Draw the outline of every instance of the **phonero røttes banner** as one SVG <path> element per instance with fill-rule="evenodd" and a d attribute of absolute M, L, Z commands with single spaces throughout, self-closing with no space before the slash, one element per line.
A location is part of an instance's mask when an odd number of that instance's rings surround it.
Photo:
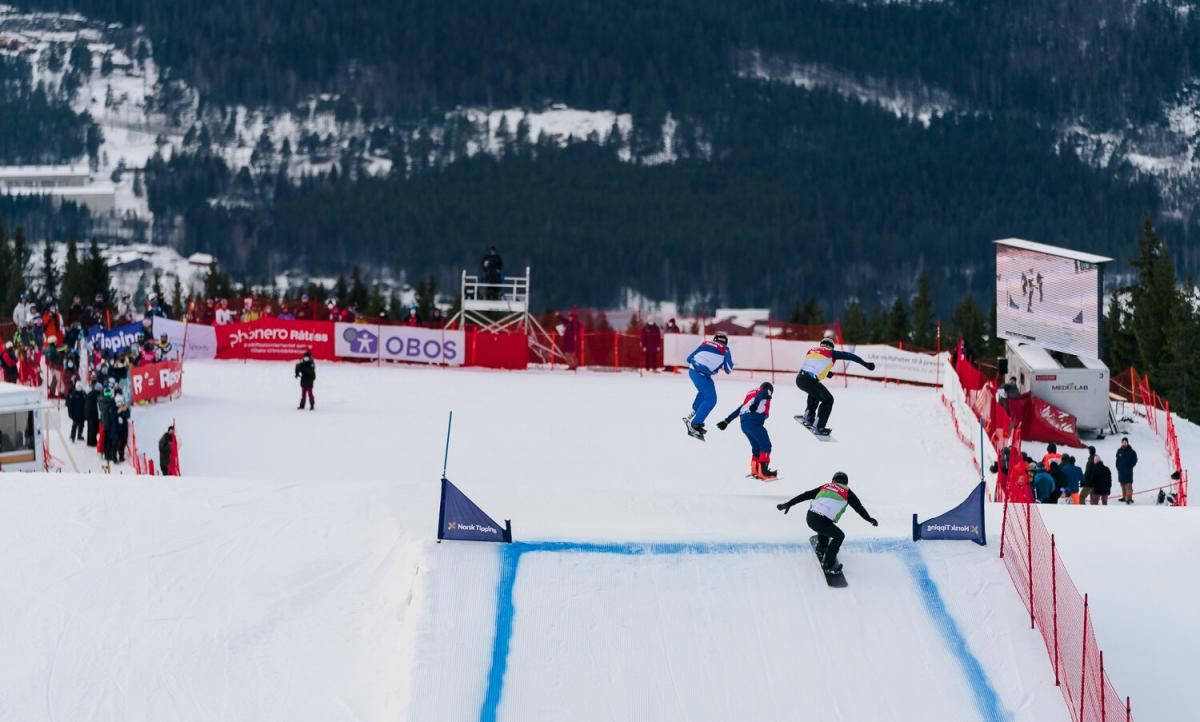
<path fill-rule="evenodd" d="M 94 326 L 89 328 L 87 334 L 88 341 L 94 347 L 114 354 L 128 351 L 139 346 L 145 338 L 144 326 L 140 321 L 106 330 L 101 326 Z"/>
<path fill-rule="evenodd" d="M 158 363 L 138 366 L 130 368 L 130 376 L 132 399 L 134 403 L 170 397 L 181 392 L 182 385 L 183 365 L 181 361 L 174 360 Z"/>
<path fill-rule="evenodd" d="M 337 356 L 343 358 L 375 359 L 433 364 L 460 365 L 464 364 L 464 333 L 460 330 L 432 329 L 404 326 L 389 326 L 340 322 L 335 324 L 334 350 Z"/>
<path fill-rule="evenodd" d="M 483 511 L 452 483 L 443 477 L 441 481 L 442 488 L 439 518 L 438 539 L 511 543 L 511 523 L 507 520 L 503 527 Z"/>
<path fill-rule="evenodd" d="M 915 513 L 913 517 L 913 541 L 941 539 L 972 541 L 980 545 L 986 545 L 986 536 L 984 520 L 985 485 L 981 481 L 961 504 L 950 510 L 934 518 L 919 522 Z"/>
<path fill-rule="evenodd" d="M 284 320 L 269 318 L 247 323 L 234 323 L 215 326 L 218 359 L 297 360 L 310 350 L 314 358 L 324 360 L 335 360 L 333 337 L 334 324 L 327 322 Z"/>

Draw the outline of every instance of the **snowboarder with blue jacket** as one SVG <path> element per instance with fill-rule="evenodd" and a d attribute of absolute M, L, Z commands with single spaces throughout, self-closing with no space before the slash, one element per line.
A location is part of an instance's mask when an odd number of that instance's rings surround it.
<path fill-rule="evenodd" d="M 828 436 L 831 432 L 827 425 L 834 399 L 832 395 L 822 382 L 826 377 L 831 375 L 833 364 L 837 361 L 852 361 L 861 365 L 870 370 L 874 370 L 876 364 L 865 361 L 853 353 L 835 350 L 835 343 L 832 338 L 826 337 L 819 344 L 808 351 L 796 379 L 797 386 L 808 395 L 806 412 L 803 417 L 796 418 L 818 436 Z"/>
<path fill-rule="evenodd" d="M 765 428 L 765 424 L 770 412 L 771 399 L 773 395 L 773 385 L 769 382 L 765 382 L 748 393 L 740 406 L 717 424 L 718 429 L 725 430 L 735 417 L 739 418 L 742 431 L 751 444 L 751 476 L 766 481 L 777 479 L 777 471 L 770 469 L 769 465 L 772 446 L 770 438 Z"/>
<path fill-rule="evenodd" d="M 732 371 L 733 363 L 726 334 L 719 332 L 714 335 L 712 340 L 704 342 L 686 358 L 690 367 L 689 377 L 696 388 L 697 393 L 692 405 L 692 413 L 684 419 L 689 435 L 704 441 L 704 422 L 717 403 L 717 396 L 713 379 L 713 375 L 723 370 L 727 374 Z"/>

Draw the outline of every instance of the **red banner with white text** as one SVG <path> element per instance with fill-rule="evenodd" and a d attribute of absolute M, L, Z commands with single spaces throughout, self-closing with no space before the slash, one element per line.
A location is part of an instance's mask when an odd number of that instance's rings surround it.
<path fill-rule="evenodd" d="M 336 359 L 334 341 L 334 324 L 329 322 L 296 321 L 270 318 L 247 323 L 234 323 L 215 326 L 217 341 L 217 359 L 299 360 L 306 351 L 311 351 L 314 358 L 321 360 L 332 360 Z"/>
<path fill-rule="evenodd" d="M 181 392 L 183 366 L 181 361 L 177 360 L 138 366 L 130 368 L 130 376 L 132 399 L 134 403 L 149 401 L 170 397 Z"/>

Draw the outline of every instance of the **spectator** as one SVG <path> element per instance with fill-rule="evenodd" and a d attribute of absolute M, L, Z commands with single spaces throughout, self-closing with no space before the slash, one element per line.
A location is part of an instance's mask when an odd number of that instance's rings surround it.
<path fill-rule="evenodd" d="M 1137 463 L 1138 459 L 1136 451 L 1132 448 L 1127 437 L 1123 437 L 1119 448 L 1116 453 L 1115 464 L 1117 471 L 1118 480 L 1121 490 L 1121 496 L 1119 501 L 1128 504 L 1133 504 L 1133 470 Z"/>
<path fill-rule="evenodd" d="M 167 476 L 178 476 L 178 470 L 174 464 L 175 450 L 175 427 L 173 423 L 160 438 L 158 445 L 160 468 L 162 475 Z"/>
<path fill-rule="evenodd" d="M 42 325 L 44 334 L 47 338 L 53 337 L 57 340 L 63 339 L 65 330 L 62 317 L 58 312 L 56 304 L 50 301 L 46 310 L 42 316 Z"/>
<path fill-rule="evenodd" d="M 8 383 L 17 383 L 18 379 L 18 367 L 17 354 L 12 341 L 6 341 L 3 352 L 0 356 L 0 366 L 2 369 L 4 381 Z"/>
<path fill-rule="evenodd" d="M 243 302 L 243 310 L 240 318 L 241 322 L 246 323 L 252 322 L 257 320 L 260 318 L 260 314 L 255 305 L 253 298 L 246 298 Z"/>
<path fill-rule="evenodd" d="M 665 333 L 671 334 L 675 334 L 682 333 L 678 326 L 675 318 L 668 319 L 665 329 Z"/>
<path fill-rule="evenodd" d="M 312 355 L 310 351 L 306 351 L 302 360 L 296 364 L 294 372 L 294 377 L 300 380 L 301 392 L 300 404 L 297 408 L 302 410 L 306 399 L 308 400 L 309 406 L 309 410 L 313 410 L 315 404 L 315 400 L 313 394 L 313 387 L 315 383 L 315 365 Z"/>
<path fill-rule="evenodd" d="M 130 398 L 131 394 L 130 381 L 130 366 L 128 356 L 126 352 L 120 352 L 113 360 L 110 366 L 110 375 L 122 392 L 125 398 Z"/>
<path fill-rule="evenodd" d="M 356 304 L 351 304 L 344 309 L 340 315 L 340 320 L 345 323 L 352 323 L 356 321 L 358 317 L 358 309 Z"/>
<path fill-rule="evenodd" d="M 1059 500 L 1066 490 L 1067 482 L 1066 476 L 1062 473 L 1062 467 L 1059 461 L 1055 461 L 1051 463 L 1048 471 L 1054 482 L 1054 488 L 1050 496 L 1049 503 L 1057 504 Z"/>
<path fill-rule="evenodd" d="M 91 308 L 91 316 L 93 320 L 93 325 L 103 325 L 106 329 L 110 327 L 108 315 L 108 311 L 103 293 L 99 293 L 95 295 L 93 304 Z"/>
<path fill-rule="evenodd" d="M 431 322 L 433 328 L 442 328 L 445 324 L 445 319 L 442 311 L 438 306 L 434 306 L 432 311 Z"/>
<path fill-rule="evenodd" d="M 60 347 L 56 336 L 48 336 L 45 357 L 47 376 L 47 390 L 49 398 L 62 398 L 65 394 L 65 388 L 62 384 L 63 368 L 63 357 L 65 353 L 65 347 Z"/>
<path fill-rule="evenodd" d="M 1064 463 L 1061 468 L 1063 476 L 1066 481 L 1065 492 L 1069 497 L 1072 503 L 1077 504 L 1081 503 L 1080 495 L 1082 482 L 1084 477 L 1084 472 L 1077 466 L 1075 458 L 1072 454 L 1071 456 L 1064 456 Z"/>
<path fill-rule="evenodd" d="M 137 365 L 147 365 L 156 363 L 157 357 L 154 341 L 146 340 L 142 346 L 142 350 Z"/>
<path fill-rule="evenodd" d="M 229 308 L 229 303 L 227 299 L 221 299 L 219 308 L 215 312 L 215 325 L 226 325 L 233 322 L 233 316 L 232 312 Z"/>
<path fill-rule="evenodd" d="M 116 456 L 119 463 L 125 463 L 126 451 L 128 443 L 129 422 L 131 414 L 127 401 L 127 397 L 118 390 L 114 397 L 116 408 L 115 424 L 116 432 Z"/>
<path fill-rule="evenodd" d="M 125 324 L 130 323 L 134 320 L 133 315 L 133 306 L 130 294 L 126 293 L 122 294 L 117 304 L 117 312 L 118 324 Z"/>
<path fill-rule="evenodd" d="M 404 325 L 411 327 L 415 327 L 420 324 L 416 306 L 415 305 L 410 307 L 404 321 Z"/>
<path fill-rule="evenodd" d="M 1051 498 L 1054 491 L 1054 479 L 1044 468 L 1037 464 L 1031 464 L 1028 471 L 1031 476 L 1031 485 L 1034 498 L 1039 503 L 1052 503 Z"/>
<path fill-rule="evenodd" d="M 1099 455 L 1095 455 L 1093 462 L 1090 501 L 1092 505 L 1100 504 L 1107 505 L 1112 486 L 1112 478 L 1110 469 L 1105 465 Z"/>
<path fill-rule="evenodd" d="M 643 369 L 648 370 L 658 371 L 660 366 L 659 358 L 662 342 L 662 332 L 652 317 L 642 328 L 640 334 L 641 347 L 643 356 Z"/>
<path fill-rule="evenodd" d="M 116 427 L 117 409 L 112 388 L 106 388 L 98 399 L 98 412 L 102 438 L 102 448 L 104 460 L 109 463 L 117 461 L 118 432 Z"/>
<path fill-rule="evenodd" d="M 76 382 L 74 388 L 68 396 L 66 404 L 69 418 L 72 422 L 70 438 L 72 442 L 84 440 L 85 406 L 87 395 L 84 390 L 83 382 Z"/>
<path fill-rule="evenodd" d="M 91 391 L 88 392 L 85 399 L 85 419 L 87 426 L 87 435 L 86 442 L 89 447 L 94 448 L 97 444 L 99 426 L 100 420 L 98 404 L 102 389 L 101 383 L 95 383 Z"/>
<path fill-rule="evenodd" d="M 33 320 L 33 315 L 32 305 L 28 302 L 26 293 L 20 294 L 18 305 L 14 307 L 12 314 L 13 321 L 19 330 L 26 330 L 31 328 Z"/>
<path fill-rule="evenodd" d="M 481 263 L 484 282 L 488 284 L 500 284 L 502 280 L 503 261 L 495 245 L 490 246 Z M 490 287 L 486 289 L 485 297 L 494 300 L 500 298 L 500 288 Z"/>
<path fill-rule="evenodd" d="M 155 354 L 156 362 L 160 362 L 171 359 L 173 353 L 173 347 L 168 338 L 168 334 L 163 333 L 155 346 Z"/>
<path fill-rule="evenodd" d="M 568 367 L 573 370 L 577 368 L 580 360 L 578 356 L 582 340 L 582 325 L 579 320 L 576 312 L 572 311 L 563 327 L 562 334 L 562 349 L 567 361 Z"/>
<path fill-rule="evenodd" d="M 293 312 L 295 319 L 300 320 L 311 320 L 314 316 L 314 304 L 307 293 L 303 293 L 299 301 L 295 306 Z"/>
<path fill-rule="evenodd" d="M 1056 444 L 1050 442 L 1047 447 L 1047 451 L 1043 458 L 1041 463 L 1043 468 L 1049 469 L 1051 464 L 1061 462 L 1062 455 L 1057 452 Z"/>
<path fill-rule="evenodd" d="M 72 302 L 67 311 L 66 324 L 73 325 L 78 324 L 81 328 L 85 321 L 86 315 L 86 311 L 79 296 L 74 296 Z"/>

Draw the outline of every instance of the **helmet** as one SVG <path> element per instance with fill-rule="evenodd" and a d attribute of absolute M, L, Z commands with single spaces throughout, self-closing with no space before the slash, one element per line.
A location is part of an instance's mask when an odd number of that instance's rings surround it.
<path fill-rule="evenodd" d="M 723 345 L 728 343 L 728 338 L 726 334 L 722 332 L 717 332 L 713 337 L 714 341 Z"/>
<path fill-rule="evenodd" d="M 834 473 L 832 477 L 832 481 L 843 486 L 848 486 L 849 482 L 848 477 L 846 473 L 842 471 L 839 471 Z"/>
<path fill-rule="evenodd" d="M 113 395 L 113 390 L 110 386 L 110 388 L 106 388 L 103 393 L 105 397 L 111 398 Z"/>
<path fill-rule="evenodd" d="M 833 339 L 826 337 L 821 340 L 819 344 L 820 346 L 832 349 L 835 347 L 835 343 Z"/>
<path fill-rule="evenodd" d="M 766 391 L 768 395 L 773 395 L 773 384 L 769 382 L 763 382 L 760 386 L 760 390 Z"/>

